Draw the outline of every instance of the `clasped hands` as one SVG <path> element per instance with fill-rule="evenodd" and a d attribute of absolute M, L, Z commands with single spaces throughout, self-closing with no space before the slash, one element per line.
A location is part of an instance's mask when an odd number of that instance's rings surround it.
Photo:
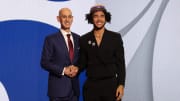
<path fill-rule="evenodd" d="M 78 67 L 74 66 L 75 65 L 72 65 L 65 67 L 64 74 L 69 77 L 75 77 L 77 75 L 78 71 Z"/>

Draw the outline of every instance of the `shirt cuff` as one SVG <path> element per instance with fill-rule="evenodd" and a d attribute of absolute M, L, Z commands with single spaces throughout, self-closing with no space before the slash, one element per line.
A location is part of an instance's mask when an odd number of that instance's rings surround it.
<path fill-rule="evenodd" d="M 64 75 L 65 69 L 66 69 L 65 66 L 61 75 Z"/>

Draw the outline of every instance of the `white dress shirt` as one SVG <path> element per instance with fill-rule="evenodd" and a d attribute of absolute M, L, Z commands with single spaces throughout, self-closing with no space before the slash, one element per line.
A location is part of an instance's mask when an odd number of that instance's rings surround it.
<path fill-rule="evenodd" d="M 60 29 L 61 32 L 65 40 L 66 44 L 66 45 L 69 51 L 68 41 L 67 34 L 70 34 L 70 38 L 72 42 L 73 46 L 74 49 L 74 42 L 71 32 L 69 32 L 69 33 L 65 31 L 62 29 Z"/>
<path fill-rule="evenodd" d="M 62 29 L 60 29 L 61 32 L 65 40 L 66 45 L 69 51 L 68 41 L 67 34 L 70 34 L 70 38 L 72 42 L 73 46 L 74 49 L 74 42 L 71 32 L 69 32 L 69 33 L 65 31 Z M 64 72 L 66 68 L 65 66 L 62 73 L 63 76 L 64 74 Z"/>

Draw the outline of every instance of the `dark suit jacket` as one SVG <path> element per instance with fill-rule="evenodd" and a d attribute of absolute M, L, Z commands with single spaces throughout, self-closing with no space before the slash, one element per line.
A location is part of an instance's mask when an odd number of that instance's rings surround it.
<path fill-rule="evenodd" d="M 79 84 L 78 77 L 76 77 L 72 79 L 66 76 L 63 76 L 62 73 L 64 67 L 67 66 L 71 65 L 70 59 L 69 56 L 68 49 L 65 42 L 63 35 L 62 36 L 61 32 L 57 32 L 57 33 L 47 36 L 44 42 L 44 43 L 41 60 L 41 64 L 42 68 L 43 68 L 49 72 L 48 85 L 48 96 L 53 97 L 64 97 L 69 95 L 72 88 L 74 91 L 75 95 L 79 95 Z M 74 42 L 74 56 L 73 63 L 71 64 L 76 64 L 78 59 L 79 45 L 78 41 L 80 36 L 74 33 L 72 33 L 73 38 Z"/>
<path fill-rule="evenodd" d="M 82 69 L 86 68 L 87 72 L 86 73 L 88 78 L 97 79 L 103 79 L 113 77 L 117 77 L 118 82 L 118 86 L 119 84 L 124 85 L 125 81 L 125 64 L 124 53 L 123 42 L 120 34 L 111 31 L 105 30 L 100 46 L 97 46 L 96 40 L 94 35 L 92 31 L 84 35 L 80 38 L 80 51 L 79 68 Z"/>

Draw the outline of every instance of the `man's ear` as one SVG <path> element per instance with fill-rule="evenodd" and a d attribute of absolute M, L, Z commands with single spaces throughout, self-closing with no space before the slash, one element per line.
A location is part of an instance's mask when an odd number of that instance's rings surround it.
<path fill-rule="evenodd" d="M 57 17 L 57 21 L 60 22 L 60 19 L 58 15 Z"/>

